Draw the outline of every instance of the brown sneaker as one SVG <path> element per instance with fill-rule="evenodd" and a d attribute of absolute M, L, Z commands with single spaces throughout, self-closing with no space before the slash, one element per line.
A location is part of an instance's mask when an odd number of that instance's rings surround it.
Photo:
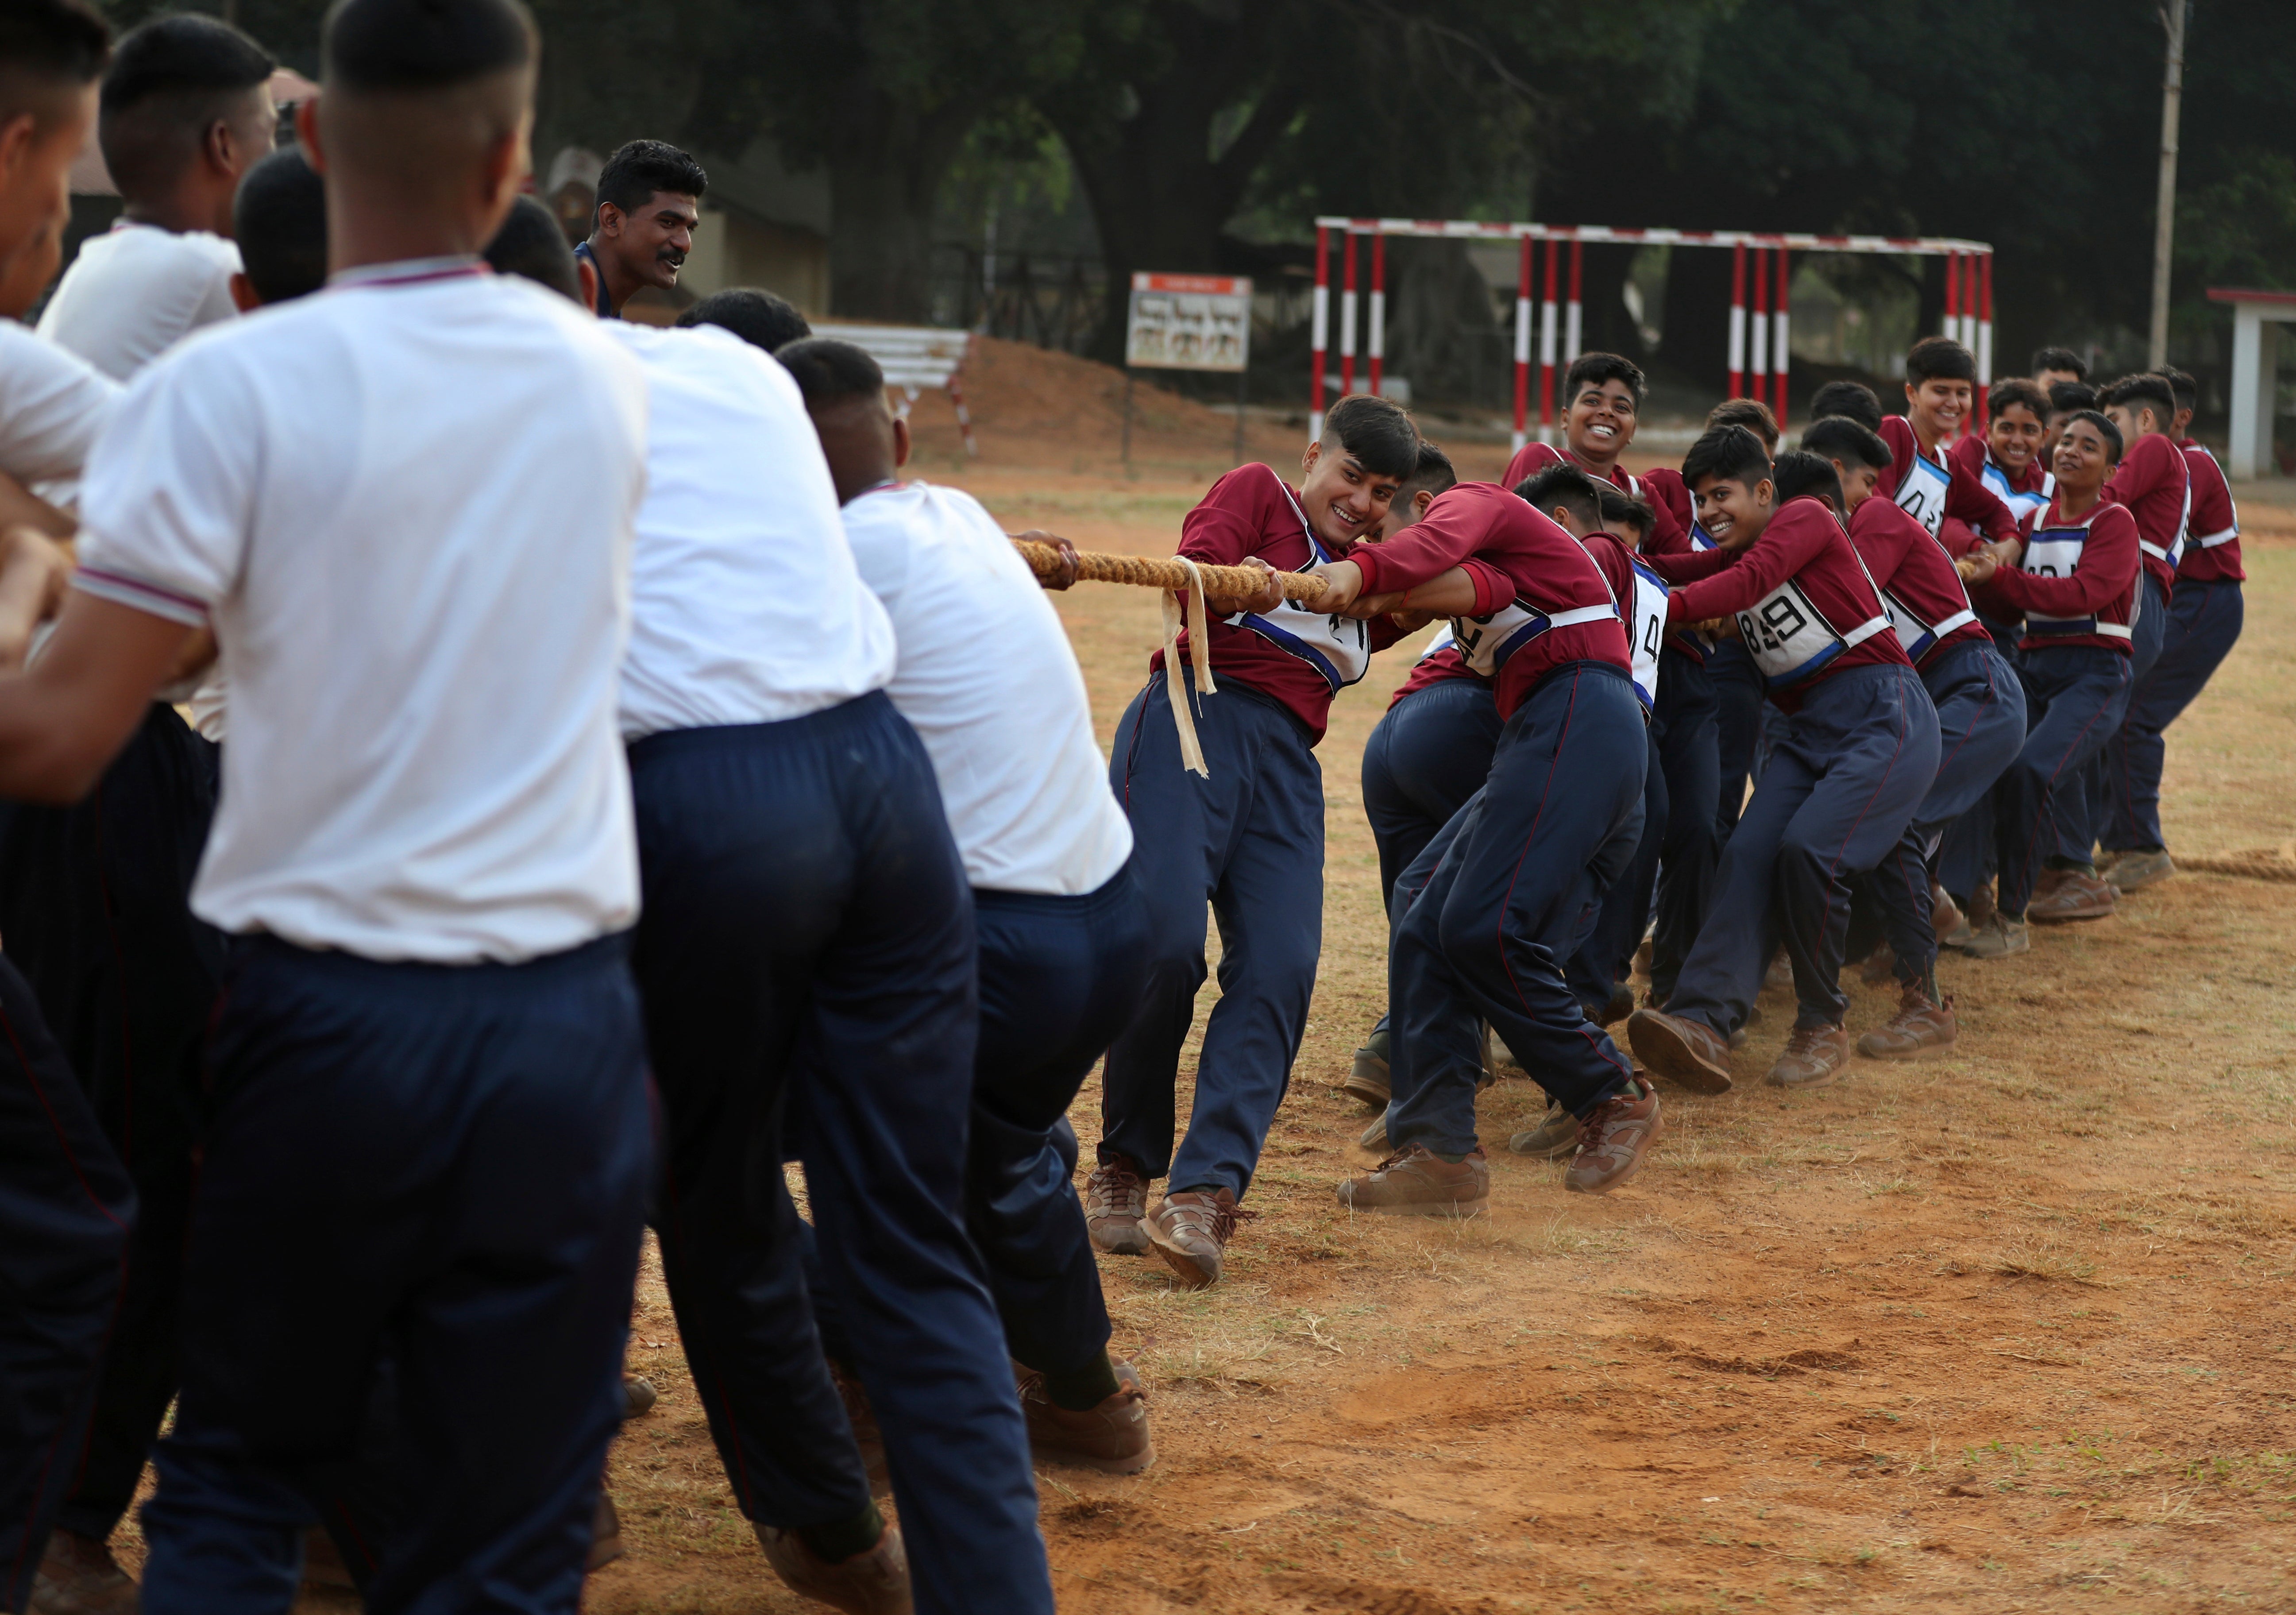
<path fill-rule="evenodd" d="M 1369 1174 L 1342 1181 L 1337 1187 L 1338 1202 L 1350 1209 L 1373 1213 L 1436 1216 L 1471 1216 L 1488 1207 L 1489 1186 L 1488 1164 L 1480 1148 L 1452 1164 L 1415 1143 L 1392 1154 Z"/>
<path fill-rule="evenodd" d="M 1967 940 L 1957 945 L 1962 952 L 1973 958 L 1996 959 L 2028 952 L 2030 946 L 2030 932 L 2025 921 L 2009 918 L 1996 910 L 1979 922 Z"/>
<path fill-rule="evenodd" d="M 1948 1053 L 1957 1040 L 1958 1028 L 1949 997 L 1942 1003 L 1931 1000 L 1920 984 L 1906 984 L 1902 987 L 1900 1010 L 1885 1026 L 1863 1035 L 1857 1045 L 1859 1053 L 1869 1057 L 1901 1060 L 1926 1058 Z"/>
<path fill-rule="evenodd" d="M 1365 1128 L 1358 1139 L 1358 1147 L 1383 1154 L 1389 1153 L 1390 1149 L 1387 1129 L 1387 1111 L 1383 1107 Z"/>
<path fill-rule="evenodd" d="M 1383 1029 L 1373 1031 L 1364 1046 L 1355 1051 L 1349 1075 L 1341 1084 L 1341 1092 L 1364 1103 L 1384 1110 L 1392 1096 L 1390 1062 L 1390 1031 Z"/>
<path fill-rule="evenodd" d="M 1097 1166 L 1087 1178 L 1085 1201 L 1087 1226 L 1092 1243 L 1099 1250 L 1111 1254 L 1144 1255 L 1152 1247 L 1145 1226 L 1146 1184 L 1134 1162 L 1119 1154 Z"/>
<path fill-rule="evenodd" d="M 1532 1129 L 1513 1135 L 1507 1147 L 1511 1152 L 1550 1160 L 1561 1159 L 1577 1152 L 1581 1126 L 1575 1116 L 1558 1105 L 1551 1105 L 1541 1123 Z"/>
<path fill-rule="evenodd" d="M 1604 1102 L 1580 1124 L 1580 1144 L 1563 1176 L 1566 1191 L 1585 1193 L 1604 1193 L 1632 1178 L 1641 1168 L 1651 1147 L 1663 1134 L 1658 1094 L 1647 1081 L 1631 1083 L 1627 1092 Z"/>
<path fill-rule="evenodd" d="M 2171 857 L 2164 848 L 2148 851 L 2129 851 L 2122 853 L 2112 865 L 2106 882 L 2118 893 L 2126 895 L 2172 877 L 2177 872 Z"/>
<path fill-rule="evenodd" d="M 137 1615 L 140 1599 L 137 1586 L 118 1564 L 107 1545 L 60 1528 L 51 1532 L 28 1600 L 29 1615 Z"/>
<path fill-rule="evenodd" d="M 2118 898 L 2114 888 L 2102 881 L 2077 871 L 2061 871 L 2058 879 L 2045 893 L 2038 887 L 2026 912 L 2027 922 L 2035 924 L 2062 923 L 2109 916 L 2115 912 Z"/>
<path fill-rule="evenodd" d="M 1024 1368 L 1020 1371 L 1018 1388 L 1032 1449 L 1038 1456 L 1116 1474 L 1136 1474 L 1152 1466 L 1156 1456 L 1144 1406 L 1146 1394 L 1132 1365 L 1120 1360 L 1112 1363 L 1119 1390 L 1089 1410 L 1062 1409 L 1045 1394 L 1042 1374 Z"/>
<path fill-rule="evenodd" d="M 593 1572 L 622 1557 L 624 1551 L 618 1513 L 610 1496 L 602 1491 L 594 1513 L 593 1533 L 585 1564 L 586 1573 Z"/>
<path fill-rule="evenodd" d="M 1606 1028 L 1627 1019 L 1636 1007 L 1633 989 L 1629 984 L 1623 982 L 1613 982 L 1610 997 L 1598 1018 L 1599 1023 Z"/>
<path fill-rule="evenodd" d="M 1879 985 L 1892 979 L 1895 973 L 1896 957 L 1893 950 L 1886 942 L 1878 947 L 1863 963 L 1860 968 L 1860 980 L 1868 986 Z"/>
<path fill-rule="evenodd" d="M 1146 1226 L 1157 1252 L 1189 1288 L 1206 1288 L 1221 1277 L 1225 1247 L 1240 1221 L 1254 1218 L 1258 1214 L 1237 1206 L 1231 1190 L 1222 1186 L 1217 1192 L 1195 1190 L 1167 1195 Z"/>
<path fill-rule="evenodd" d="M 622 1379 L 622 1408 L 620 1417 L 625 1421 L 644 1415 L 657 1404 L 659 1398 L 658 1389 L 647 1379 L 625 1373 Z"/>
<path fill-rule="evenodd" d="M 1795 1028 L 1787 1045 L 1765 1078 L 1769 1086 L 1796 1088 L 1822 1086 L 1835 1081 L 1849 1056 L 1850 1045 L 1845 1029 L 1838 1024 Z"/>
<path fill-rule="evenodd" d="M 803 1542 L 796 1531 L 752 1523 L 767 1560 L 786 1586 L 801 1595 L 852 1615 L 911 1615 L 913 1608 L 907 1565 L 898 1527 L 888 1523 L 876 1545 L 835 1563 L 823 1559 Z"/>
<path fill-rule="evenodd" d="M 1729 1042 L 1700 1022 L 1644 1007 L 1628 1018 L 1627 1032 L 1634 1053 L 1646 1068 L 1697 1094 L 1711 1094 L 1727 1092 L 1733 1085 L 1729 1069 Z"/>
<path fill-rule="evenodd" d="M 1795 988 L 1791 959 L 1783 948 L 1773 955 L 1767 967 L 1760 990 L 1776 993 L 1792 993 Z"/>
<path fill-rule="evenodd" d="M 1947 936 L 1961 930 L 1965 924 L 1964 917 L 1952 898 L 1941 885 L 1933 881 L 1931 892 L 1933 937 L 1940 941 Z"/>

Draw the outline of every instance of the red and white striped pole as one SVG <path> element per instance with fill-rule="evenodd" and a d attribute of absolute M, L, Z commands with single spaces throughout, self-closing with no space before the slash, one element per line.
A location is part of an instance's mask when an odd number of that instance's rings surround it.
<path fill-rule="evenodd" d="M 1355 232 L 1351 226 L 1345 233 L 1343 286 L 1341 303 L 1340 342 L 1341 371 L 1340 389 L 1342 397 L 1354 392 L 1354 378 L 1357 306 L 1357 241 Z"/>
<path fill-rule="evenodd" d="M 1582 353 L 1582 260 L 1583 242 L 1574 236 L 1570 244 L 1568 286 L 1562 362 L 1567 367 Z"/>
<path fill-rule="evenodd" d="M 1554 440 L 1554 372 L 1557 336 L 1557 273 L 1561 242 L 1550 238 L 1545 258 L 1544 294 L 1541 307 L 1540 355 L 1540 441 L 1552 444 Z"/>
<path fill-rule="evenodd" d="M 1515 373 L 1511 452 L 1520 452 L 1527 441 L 1527 413 L 1531 321 L 1532 241 L 1528 235 L 1521 238 L 1521 253 L 1514 337 Z"/>
<path fill-rule="evenodd" d="M 1750 345 L 1750 395 L 1755 402 L 1767 404 L 1767 342 L 1769 328 L 1767 285 L 1767 250 L 1758 244 L 1752 250 L 1751 340 Z"/>
<path fill-rule="evenodd" d="M 1956 341 L 1961 340 L 1962 330 L 1960 316 L 1961 254 L 1948 251 L 1945 257 L 1944 309 L 1943 325 L 1944 335 Z"/>
<path fill-rule="evenodd" d="M 1320 225 L 1316 230 L 1315 283 L 1311 305 L 1311 404 L 1309 418 L 1310 440 L 1319 440 L 1322 435 L 1325 389 L 1325 359 L 1329 324 L 1328 228 Z"/>
<path fill-rule="evenodd" d="M 1368 383 L 1370 393 L 1380 394 L 1382 376 L 1385 301 L 1384 281 L 1384 234 L 1374 233 L 1373 240 L 1372 275 L 1368 315 Z"/>
<path fill-rule="evenodd" d="M 1982 433 L 1988 425 L 1988 391 L 1992 379 L 1993 313 L 1992 253 L 1988 251 L 1979 256 L 1980 281 L 1979 321 L 1975 350 L 1978 379 L 1975 414 L 1978 430 Z"/>
<path fill-rule="evenodd" d="M 1728 337 L 1728 396 L 1734 398 L 1744 396 L 1746 253 L 1745 246 L 1742 242 L 1734 247 L 1732 288 Z"/>
<path fill-rule="evenodd" d="M 1775 250 L 1775 292 L 1773 322 L 1772 354 L 1774 411 L 1783 428 L 1789 413 L 1788 379 L 1790 368 L 1789 251 L 1782 243 Z"/>

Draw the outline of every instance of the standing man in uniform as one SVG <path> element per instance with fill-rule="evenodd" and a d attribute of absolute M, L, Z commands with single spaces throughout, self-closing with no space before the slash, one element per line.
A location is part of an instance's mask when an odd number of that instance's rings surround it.
<path fill-rule="evenodd" d="M 689 154 L 664 142 L 643 139 L 627 143 L 612 154 L 600 174 L 592 234 L 576 248 L 576 257 L 591 264 L 595 278 L 595 312 L 602 317 L 618 317 L 629 299 L 646 287 L 674 290 L 700 221 L 699 204 L 708 186 L 707 174 Z"/>

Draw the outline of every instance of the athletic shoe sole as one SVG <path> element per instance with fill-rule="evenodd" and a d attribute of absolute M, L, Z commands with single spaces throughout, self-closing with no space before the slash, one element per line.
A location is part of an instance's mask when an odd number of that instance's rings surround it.
<path fill-rule="evenodd" d="M 1206 1289 L 1217 1283 L 1220 1274 L 1217 1267 L 1208 1272 L 1196 1257 L 1181 1249 L 1152 1236 L 1154 1251 L 1189 1289 Z"/>
<path fill-rule="evenodd" d="M 1389 1062 L 1365 1050 L 1357 1050 L 1355 1054 L 1350 1074 L 1340 1085 L 1341 1092 L 1360 1102 L 1384 1109 L 1391 1099 L 1391 1080 Z"/>
<path fill-rule="evenodd" d="M 1134 1225 L 1128 1232 L 1104 1234 L 1099 1227 L 1089 1230 L 1091 1242 L 1095 1250 L 1111 1255 L 1140 1256 L 1149 1253 L 1152 1242 L 1144 1222 Z"/>
<path fill-rule="evenodd" d="M 1084 1468 L 1108 1474 L 1128 1475 L 1142 1472 L 1152 1466 L 1158 1456 L 1152 1439 L 1141 1453 L 1113 1458 L 1080 1452 L 1066 1447 L 1030 1439 L 1031 1456 L 1041 1462 L 1066 1467 Z"/>
<path fill-rule="evenodd" d="M 1857 1053 L 1863 1057 L 1905 1062 L 1950 1056 L 1958 1044 L 1956 1039 L 1938 1045 L 1928 1045 L 1908 1051 L 1879 1050 L 1867 1047 L 1862 1038 L 1857 1046 Z"/>
<path fill-rule="evenodd" d="M 1654 1148 L 1666 1133 L 1665 1124 L 1661 1116 L 1653 1119 L 1652 1125 L 1635 1159 L 1622 1173 L 1599 1185 L 1587 1185 L 1572 1181 L 1566 1171 L 1564 1184 L 1565 1192 L 1590 1194 L 1607 1193 L 1633 1180 L 1647 1163 Z"/>
<path fill-rule="evenodd" d="M 1693 1093 L 1710 1095 L 1729 1092 L 1734 1085 L 1729 1070 L 1709 1064 L 1680 1033 L 1654 1012 L 1638 1012 L 1628 1022 L 1628 1039 L 1636 1054 L 1648 1069 Z"/>

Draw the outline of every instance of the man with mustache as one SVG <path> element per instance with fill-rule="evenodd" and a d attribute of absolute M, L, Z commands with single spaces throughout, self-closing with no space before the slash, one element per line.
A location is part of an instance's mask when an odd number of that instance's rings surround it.
<path fill-rule="evenodd" d="M 592 262 L 596 278 L 596 313 L 602 317 L 618 317 L 629 299 L 646 287 L 674 289 L 699 222 L 699 203 L 707 188 L 707 174 L 691 155 L 662 141 L 637 140 L 624 144 L 607 160 L 599 177 L 592 234 L 576 248 L 577 257 Z"/>

